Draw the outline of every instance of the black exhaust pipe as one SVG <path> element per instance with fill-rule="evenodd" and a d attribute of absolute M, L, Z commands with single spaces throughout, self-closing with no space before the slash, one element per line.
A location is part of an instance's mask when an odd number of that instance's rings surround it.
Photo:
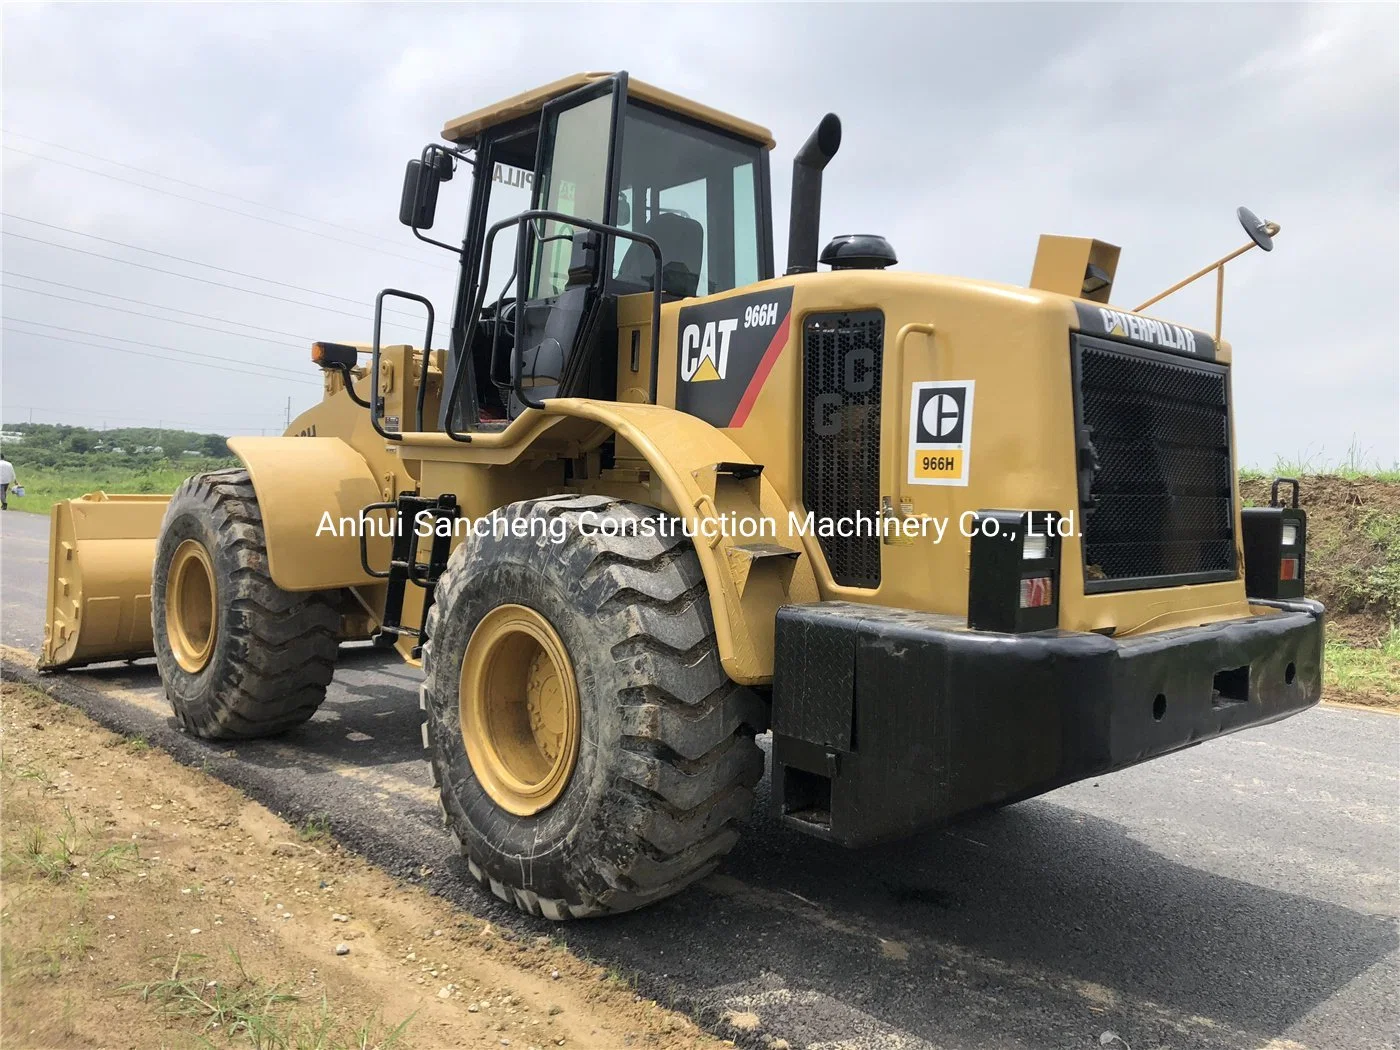
<path fill-rule="evenodd" d="M 827 113 L 794 157 L 791 196 L 787 275 L 814 272 L 817 268 L 822 179 L 822 171 L 838 151 L 841 141 L 841 121 L 834 113 Z"/>

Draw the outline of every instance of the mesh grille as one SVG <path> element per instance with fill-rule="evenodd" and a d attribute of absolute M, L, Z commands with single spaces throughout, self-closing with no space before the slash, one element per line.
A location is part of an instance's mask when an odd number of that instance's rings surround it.
<path fill-rule="evenodd" d="M 817 537 L 833 578 L 837 585 L 874 588 L 880 583 L 880 540 L 873 527 L 879 513 L 880 419 L 884 316 L 879 310 L 869 312 L 808 315 L 804 322 L 803 451 L 803 501 L 816 519 L 860 520 L 864 528 L 861 535 Z"/>
<path fill-rule="evenodd" d="M 1080 410 L 1099 461 L 1090 486 L 1091 510 L 1083 522 L 1087 590 L 1095 590 L 1095 582 L 1178 576 L 1233 578 L 1235 570 L 1226 369 L 1216 365 L 1180 363 L 1159 353 L 1111 350 L 1108 343 L 1077 339 Z"/>

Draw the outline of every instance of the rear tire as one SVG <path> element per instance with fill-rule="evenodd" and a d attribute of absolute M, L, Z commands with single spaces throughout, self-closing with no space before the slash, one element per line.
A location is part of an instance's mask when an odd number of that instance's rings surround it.
<path fill-rule="evenodd" d="M 271 581 L 263 524 L 257 498 L 246 470 L 230 469 L 188 478 L 171 499 L 157 545 L 152 584 L 152 625 L 158 668 L 175 715 L 188 731 L 202 738 L 253 738 L 278 734 L 309 719 L 323 701 L 337 656 L 340 615 L 336 592 L 286 592 Z"/>
<path fill-rule="evenodd" d="M 755 693 L 728 680 L 720 664 L 708 594 L 697 555 L 682 536 L 602 535 L 587 528 L 590 518 L 630 525 L 660 516 L 654 509 L 595 496 L 566 495 L 516 503 L 494 513 L 491 536 L 470 536 L 457 548 L 437 586 L 424 655 L 424 739 L 446 818 L 474 877 L 497 896 L 528 913 L 558 920 L 624 912 L 669 896 L 712 871 L 737 840 L 765 762 L 753 736 L 767 727 L 767 708 Z M 563 693 L 577 716 L 540 718 L 537 699 L 530 700 L 530 719 L 509 713 L 485 722 L 461 686 L 482 665 L 480 634 L 499 638 L 503 621 L 545 640 L 540 648 L 570 680 L 545 690 L 555 705 Z M 464 710 L 471 725 L 549 725 L 548 744 L 537 766 L 543 809 L 501 791 L 501 764 L 479 777 L 462 730 Z M 558 786 L 559 754 L 570 756 L 566 782 Z M 519 651 L 512 641 L 499 646 L 502 654 Z M 508 747 L 519 748 L 509 729 L 503 731 Z M 538 680 L 539 656 L 529 672 Z M 483 745 L 474 739 L 477 762 Z"/>

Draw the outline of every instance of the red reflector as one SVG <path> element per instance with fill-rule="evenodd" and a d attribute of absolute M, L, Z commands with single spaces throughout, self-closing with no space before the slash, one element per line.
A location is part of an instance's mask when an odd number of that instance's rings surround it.
<path fill-rule="evenodd" d="M 1020 582 L 1020 607 L 1024 609 L 1048 606 L 1052 604 L 1052 578 L 1048 577 L 1023 578 Z"/>
<path fill-rule="evenodd" d="M 1282 581 L 1289 581 L 1298 579 L 1299 565 L 1299 559 L 1295 557 L 1281 559 L 1280 566 L 1280 574 L 1279 579 Z"/>

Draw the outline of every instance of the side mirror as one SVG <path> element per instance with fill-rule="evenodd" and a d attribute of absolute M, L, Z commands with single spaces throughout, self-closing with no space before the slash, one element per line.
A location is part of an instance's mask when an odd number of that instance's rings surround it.
<path fill-rule="evenodd" d="M 439 183 L 437 172 L 424 166 L 420 160 L 414 159 L 408 162 L 402 189 L 399 216 L 400 224 L 418 229 L 431 229 L 434 221 Z"/>

